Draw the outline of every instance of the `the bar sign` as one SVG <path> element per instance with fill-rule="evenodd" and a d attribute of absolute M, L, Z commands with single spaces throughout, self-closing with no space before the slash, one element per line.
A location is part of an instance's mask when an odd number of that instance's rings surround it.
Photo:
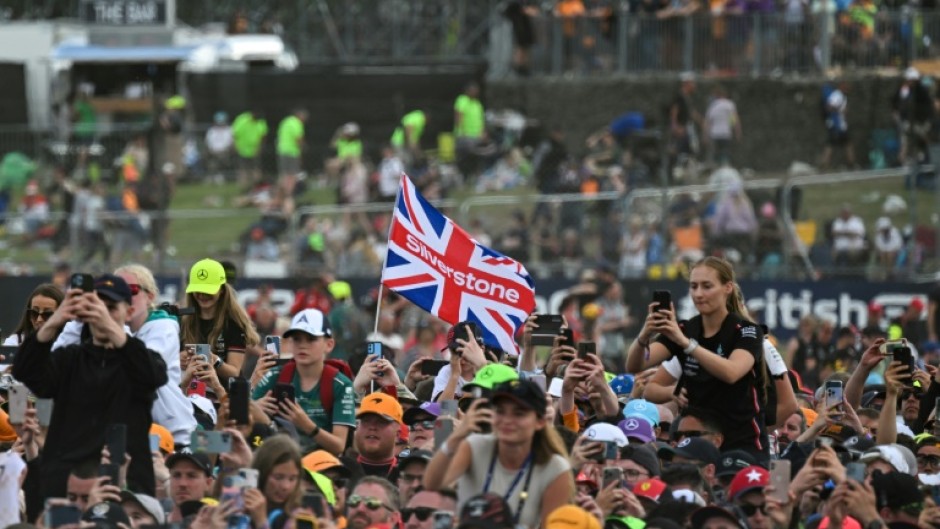
<path fill-rule="evenodd" d="M 88 23 L 129 26 L 162 25 L 167 24 L 167 0 L 83 0 L 81 18 Z"/>

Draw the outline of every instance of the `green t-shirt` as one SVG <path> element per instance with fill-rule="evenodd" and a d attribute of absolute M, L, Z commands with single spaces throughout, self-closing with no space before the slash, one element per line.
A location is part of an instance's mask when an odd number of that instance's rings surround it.
<path fill-rule="evenodd" d="M 460 125 L 455 128 L 455 137 L 481 138 L 483 134 L 485 123 L 484 111 L 482 103 L 477 99 L 471 98 L 466 95 L 461 95 L 455 100 L 454 110 L 461 114 L 462 119 Z"/>
<path fill-rule="evenodd" d="M 391 144 L 396 147 L 405 147 L 405 128 L 412 127 L 412 139 L 416 145 L 420 145 L 420 142 L 426 122 L 426 115 L 420 110 L 415 110 L 402 117 L 401 126 L 395 129 L 391 139 Z"/>
<path fill-rule="evenodd" d="M 300 157 L 301 153 L 300 143 L 304 136 L 304 123 L 296 116 L 292 115 L 283 119 L 280 124 L 278 130 L 278 136 L 277 151 L 279 155 L 290 157 Z"/>
<path fill-rule="evenodd" d="M 333 395 L 332 424 L 321 401 L 319 383 L 307 392 L 301 391 L 299 374 L 295 372 L 292 381 L 297 401 L 309 418 L 322 429 L 332 433 L 334 425 L 355 427 L 355 396 L 352 381 L 341 373 L 337 374 L 333 382 Z M 252 394 L 252 398 L 256 400 L 261 398 L 277 384 L 281 367 L 274 367 L 259 382 Z"/>
<path fill-rule="evenodd" d="M 340 160 L 344 160 L 355 157 L 361 158 L 363 149 L 361 140 L 355 139 L 347 140 L 349 139 L 340 138 L 336 140 L 336 146 L 337 156 Z"/>
<path fill-rule="evenodd" d="M 268 131 L 268 127 L 266 121 L 262 119 L 254 119 L 253 115 L 247 112 L 241 114 L 234 120 L 231 128 L 233 137 L 234 145 L 238 155 L 244 158 L 252 158 L 257 156 L 260 150 L 262 142 Z"/>
<path fill-rule="evenodd" d="M 77 136 L 88 138 L 94 136 L 97 127 L 96 126 L 97 119 L 94 107 L 88 101 L 80 100 L 75 103 L 76 121 L 74 131 Z"/>

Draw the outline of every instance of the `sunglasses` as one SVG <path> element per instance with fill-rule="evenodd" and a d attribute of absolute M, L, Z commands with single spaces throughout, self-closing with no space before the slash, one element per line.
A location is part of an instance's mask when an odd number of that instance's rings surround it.
<path fill-rule="evenodd" d="M 940 456 L 934 455 L 918 455 L 916 459 L 918 463 L 927 466 L 931 466 L 936 467 L 940 466 Z"/>
<path fill-rule="evenodd" d="M 55 311 L 41 311 L 31 308 L 27 310 L 30 320 L 36 320 L 40 318 L 40 317 L 44 320 L 49 320 L 53 315 Z"/>
<path fill-rule="evenodd" d="M 417 507 L 413 508 L 402 508 L 400 511 L 403 522 L 407 523 L 410 519 L 412 515 L 416 516 L 419 521 L 423 522 L 428 520 L 436 511 L 436 509 L 428 507 Z"/>
<path fill-rule="evenodd" d="M 744 503 L 738 506 L 744 515 L 748 517 L 755 515 L 758 510 L 764 515 L 768 514 L 767 513 L 766 508 L 766 504 L 756 505 L 748 503 Z"/>
<path fill-rule="evenodd" d="M 342 477 L 336 477 L 331 479 L 332 483 L 333 481 L 334 488 L 346 488 L 346 487 L 348 483 L 348 478 Z"/>
<path fill-rule="evenodd" d="M 133 297 L 140 293 L 141 290 L 145 290 L 138 284 L 128 284 L 128 286 Z"/>
<path fill-rule="evenodd" d="M 364 503 L 368 509 L 374 511 L 383 508 L 388 509 L 389 511 L 393 510 L 392 508 L 383 503 L 381 499 L 373 497 L 362 497 L 357 495 L 353 495 L 348 498 L 346 503 L 348 508 L 355 508 Z"/>
<path fill-rule="evenodd" d="M 431 420 L 427 420 L 423 421 L 418 421 L 410 425 L 409 428 L 412 432 L 419 428 L 425 430 L 433 430 L 435 426 L 435 421 Z"/>

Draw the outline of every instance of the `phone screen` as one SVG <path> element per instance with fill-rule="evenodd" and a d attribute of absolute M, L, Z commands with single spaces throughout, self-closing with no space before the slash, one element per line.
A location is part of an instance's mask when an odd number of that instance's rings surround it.
<path fill-rule="evenodd" d="M 672 301 L 670 291 L 662 290 L 656 290 L 653 294 L 653 302 L 657 304 L 656 311 L 663 310 L 671 310 Z"/>
<path fill-rule="evenodd" d="M 578 358 L 583 360 L 587 359 L 587 355 L 596 355 L 596 344 L 593 342 L 587 342 L 583 341 L 578 344 Z"/>

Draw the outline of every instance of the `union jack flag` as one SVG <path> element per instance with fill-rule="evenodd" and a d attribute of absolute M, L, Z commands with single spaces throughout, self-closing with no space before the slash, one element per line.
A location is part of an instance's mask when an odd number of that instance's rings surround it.
<path fill-rule="evenodd" d="M 483 343 L 509 352 L 518 352 L 513 336 L 535 306 L 533 280 L 522 264 L 500 253 L 479 244 L 459 226 L 434 208 L 416 189 L 411 181 L 403 174 L 391 225 L 386 260 L 382 275 L 383 284 L 433 315 L 451 324 L 463 321 L 474 321 L 484 330 Z"/>

